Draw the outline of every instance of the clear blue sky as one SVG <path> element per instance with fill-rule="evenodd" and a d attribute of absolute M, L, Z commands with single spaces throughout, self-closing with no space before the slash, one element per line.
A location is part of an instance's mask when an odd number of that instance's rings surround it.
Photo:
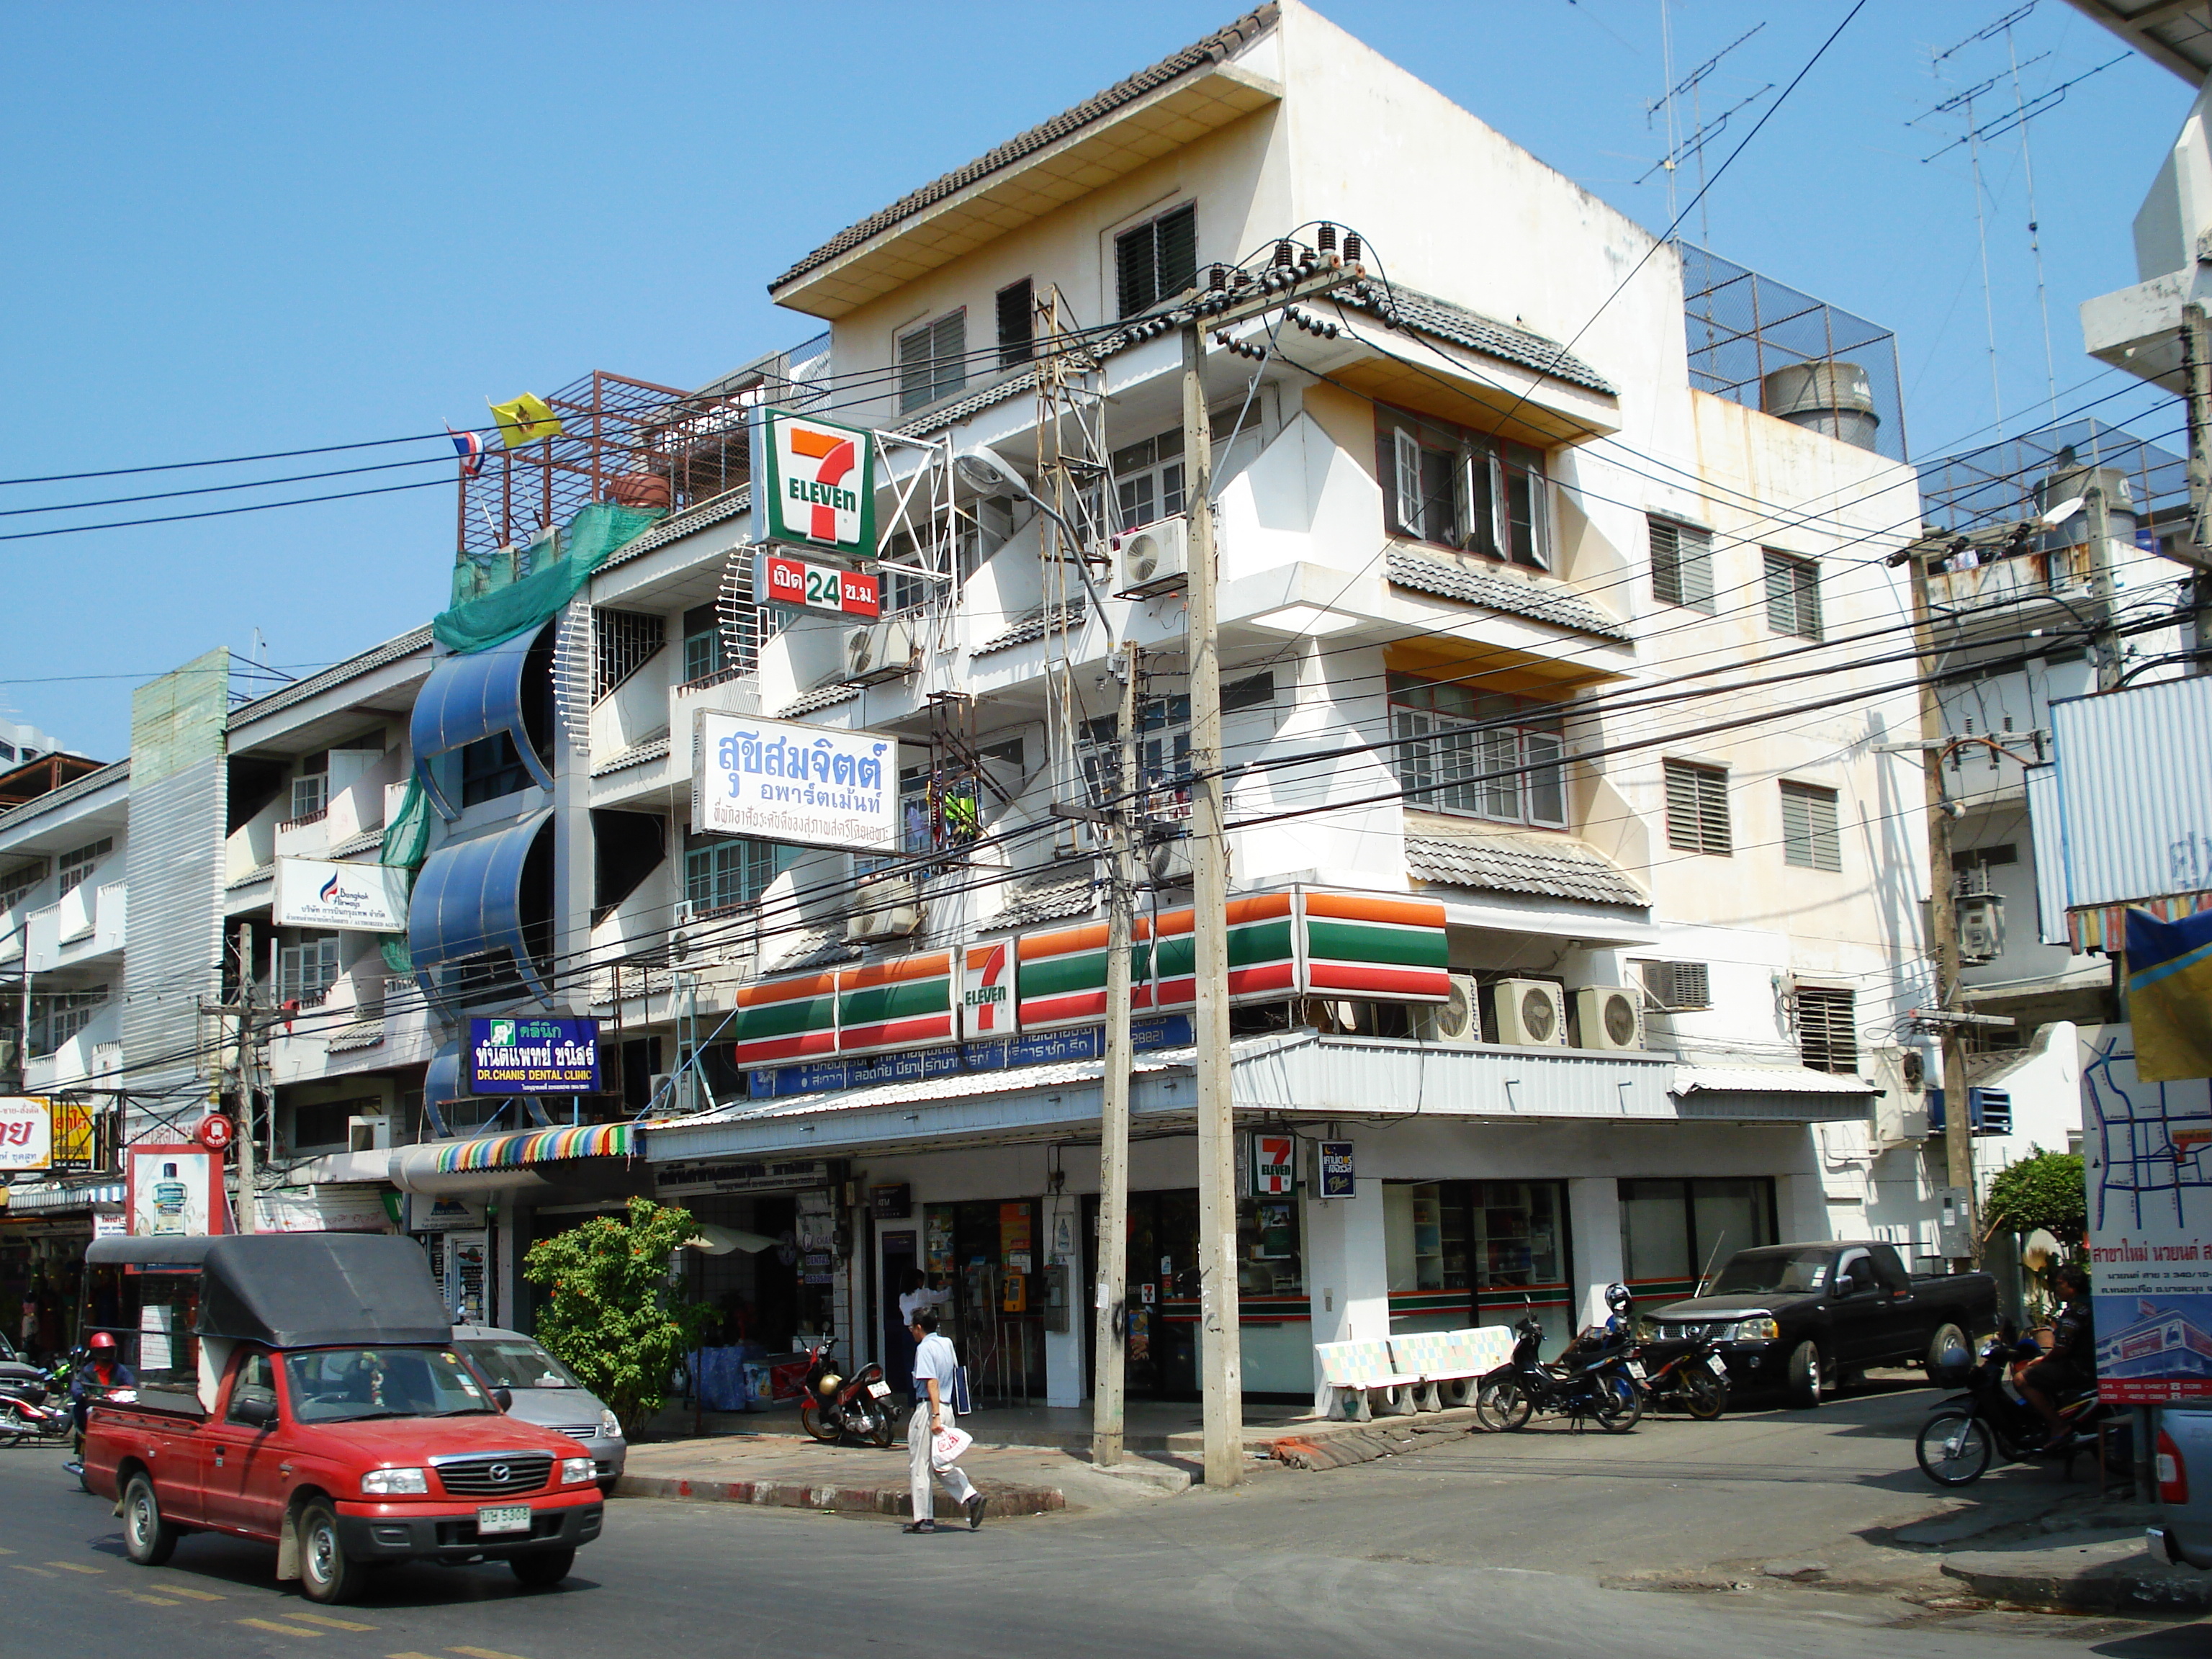
<path fill-rule="evenodd" d="M 690 386 L 818 328 L 769 305 L 764 281 L 846 223 L 1229 20 L 1231 5 L 1153 0 L 1085 5 L 700 4 L 410 3 L 12 7 L 0 33 L 15 73 L 0 119 L 5 153 L 0 477 L 306 447 L 482 422 L 484 397 L 552 388 L 595 367 Z M 1922 161 L 1956 130 L 1905 125 L 1938 100 L 2007 68 L 2002 39 L 1964 51 L 1930 75 L 1929 55 L 2010 9 L 2007 0 L 1874 0 L 1710 196 L 1710 243 L 1723 253 L 1897 330 L 1917 459 L 1985 437 L 1993 413 L 1973 203 L 1963 150 Z M 449 487 L 173 525 L 0 543 L 8 625 L 0 633 L 0 707 L 104 759 L 126 748 L 130 686 L 219 643 L 248 651 L 259 628 L 271 662 L 300 672 L 417 625 L 444 602 L 454 512 Z M 1667 218 L 1663 187 L 1632 183 L 1665 147 L 1644 108 L 1662 89 L 1657 0 L 1324 0 L 1323 11 L 1553 165 L 1656 228 Z M 2033 160 L 2059 386 L 2085 380 L 2076 306 L 2135 279 L 2129 222 L 2191 97 L 2179 79 L 2131 55 L 2035 122 Z M 1671 13 L 1678 74 L 1768 20 L 1705 83 L 1707 113 L 1794 75 L 1848 8 L 1845 0 L 1676 0 Z M 2018 144 L 2005 137 L 1988 153 L 1989 235 L 2008 429 L 2037 419 L 2045 381 Z M 2029 97 L 2123 51 L 2060 0 L 2042 0 L 2016 33 Z M 228 472 L 0 489 L 0 509 L 228 481 Z M 77 515 L 0 517 L 0 532 L 165 511 L 159 502 Z M 2177 423 L 2153 395 L 2108 406 L 2153 437 Z M 298 495 L 421 476 L 403 471 L 288 489 Z M 1716 142 L 1723 155 L 1767 103 L 1761 100 Z M 826 46 L 840 78 L 817 102 Z"/>

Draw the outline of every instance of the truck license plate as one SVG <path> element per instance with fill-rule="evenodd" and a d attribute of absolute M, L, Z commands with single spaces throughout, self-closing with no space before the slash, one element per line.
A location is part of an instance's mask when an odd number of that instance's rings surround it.
<path fill-rule="evenodd" d="M 887 1398 L 892 1391 L 885 1382 L 871 1382 L 867 1386 L 867 1390 L 872 1396 L 877 1399 Z"/>
<path fill-rule="evenodd" d="M 483 1507 L 477 1510 L 477 1525 L 479 1534 L 526 1533 L 531 1529 L 532 1510 L 528 1504 Z"/>

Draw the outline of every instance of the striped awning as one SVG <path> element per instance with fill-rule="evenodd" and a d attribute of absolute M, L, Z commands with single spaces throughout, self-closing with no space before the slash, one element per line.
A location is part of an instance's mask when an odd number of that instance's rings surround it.
<path fill-rule="evenodd" d="M 2127 912 L 2132 908 L 2142 909 L 2164 921 L 2176 921 L 2212 908 L 2212 891 L 2197 891 L 2104 905 L 2069 908 L 2065 915 L 2069 945 L 2075 953 L 2094 950 L 2116 955 L 2125 950 Z"/>
<path fill-rule="evenodd" d="M 17 1215 L 42 1214 L 91 1209 L 96 1206 L 121 1206 L 127 1200 L 126 1188 L 122 1182 L 81 1184 L 49 1182 L 12 1186 L 6 1188 L 5 1212 Z"/>
<path fill-rule="evenodd" d="M 563 1127 L 470 1139 L 435 1146 L 435 1172 L 446 1174 L 522 1167 L 540 1163 L 599 1157 L 628 1157 L 642 1149 L 635 1125 L 625 1123 Z"/>

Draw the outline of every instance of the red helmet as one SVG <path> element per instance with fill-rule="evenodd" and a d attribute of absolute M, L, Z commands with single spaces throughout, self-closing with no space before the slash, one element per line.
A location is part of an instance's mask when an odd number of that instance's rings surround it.
<path fill-rule="evenodd" d="M 88 1349 L 95 1354 L 116 1349 L 117 1344 L 113 1335 L 105 1330 L 94 1333 L 88 1343 Z"/>

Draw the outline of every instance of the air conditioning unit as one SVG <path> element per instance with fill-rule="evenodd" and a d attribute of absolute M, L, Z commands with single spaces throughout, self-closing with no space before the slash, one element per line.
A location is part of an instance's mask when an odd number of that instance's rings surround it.
<path fill-rule="evenodd" d="M 1575 994 L 1581 1047 L 1589 1049 L 1617 1050 L 1641 1050 L 1644 1046 L 1644 1030 L 1641 995 L 1633 987 L 1600 986 L 1578 988 Z"/>
<path fill-rule="evenodd" d="M 1500 1042 L 1510 1046 L 1565 1046 L 1566 1042 L 1566 1013 L 1564 988 L 1550 981 L 1500 980 L 1492 987 L 1492 1005 Z"/>
<path fill-rule="evenodd" d="M 1191 842 L 1186 835 L 1148 842 L 1145 849 L 1145 864 L 1148 881 L 1155 887 L 1188 886 L 1193 878 Z"/>
<path fill-rule="evenodd" d="M 902 676 L 910 672 L 917 654 L 917 641 L 911 618 L 891 617 L 850 629 L 844 639 L 844 679 L 847 684 L 867 684 Z"/>
<path fill-rule="evenodd" d="M 2002 953 L 2004 946 L 2003 900 L 1999 895 L 1984 893 L 1961 897 L 1954 901 L 1960 953 L 1963 961 L 1974 963 L 1987 963 Z"/>
<path fill-rule="evenodd" d="M 909 936 L 920 929 L 923 916 L 920 877 L 909 874 L 876 878 L 860 884 L 856 895 L 855 908 L 846 921 L 846 938 L 849 940 L 865 941 Z"/>
<path fill-rule="evenodd" d="M 684 1115 L 695 1110 L 696 1072 L 688 1067 L 678 1073 L 651 1074 L 648 1080 L 648 1100 L 651 1111 L 658 1115 Z"/>
<path fill-rule="evenodd" d="M 1184 585 L 1188 574 L 1188 520 L 1180 516 L 1162 520 L 1115 538 L 1114 557 L 1115 589 L 1121 594 L 1148 593 Z"/>
<path fill-rule="evenodd" d="M 1481 1041 L 1478 984 L 1471 975 L 1451 975 L 1449 997 L 1443 1003 L 1416 1006 L 1412 1013 L 1415 1035 L 1423 1041 L 1453 1046 L 1474 1046 Z"/>
<path fill-rule="evenodd" d="M 391 1145 L 391 1125 L 389 1117 L 382 1114 L 349 1116 L 348 1133 L 349 1151 L 356 1152 L 387 1150 Z"/>

